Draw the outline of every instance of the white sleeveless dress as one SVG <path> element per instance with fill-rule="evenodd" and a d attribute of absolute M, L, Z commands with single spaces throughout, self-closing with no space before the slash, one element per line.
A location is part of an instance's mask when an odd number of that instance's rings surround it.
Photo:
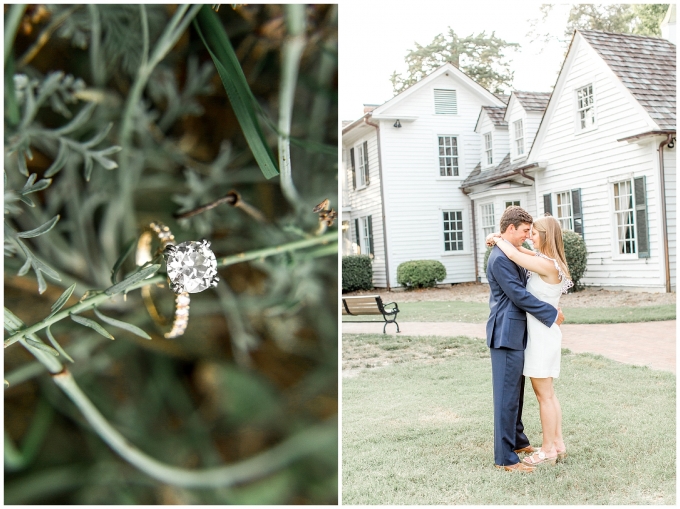
<path fill-rule="evenodd" d="M 527 313 L 527 325 L 528 339 L 525 356 L 523 375 L 536 378 L 558 378 L 560 373 L 561 349 L 562 334 L 560 329 L 555 323 L 549 328 L 539 321 L 532 315 Z M 561 283 L 551 284 L 544 281 L 539 274 L 529 271 L 526 290 L 537 298 L 552 305 L 557 309 L 562 292 L 566 293 L 569 287 L 573 286 L 572 281 L 565 276 L 556 261 L 540 253 L 536 253 L 536 255 L 553 261 L 558 271 Z"/>

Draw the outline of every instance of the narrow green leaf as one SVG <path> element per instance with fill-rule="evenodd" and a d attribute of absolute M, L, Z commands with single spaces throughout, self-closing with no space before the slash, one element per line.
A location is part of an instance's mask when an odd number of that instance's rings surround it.
<path fill-rule="evenodd" d="M 111 325 L 128 331 L 132 333 L 145 339 L 151 340 L 151 338 L 145 331 L 138 327 L 132 324 L 108 317 L 102 314 L 95 308 L 94 312 L 100 320 Z"/>
<path fill-rule="evenodd" d="M 112 284 L 116 285 L 116 276 L 118 271 L 126 259 L 127 259 L 134 249 L 137 239 L 134 238 L 128 242 L 123 249 L 121 255 L 115 263 L 112 269 L 111 278 Z"/>
<path fill-rule="evenodd" d="M 39 294 L 43 294 L 46 290 L 47 289 L 47 285 L 41 271 L 37 270 L 33 271 L 35 272 L 36 278 L 38 282 L 38 288 Z"/>
<path fill-rule="evenodd" d="M 47 222 L 35 229 L 29 231 L 16 233 L 19 238 L 33 238 L 48 232 L 54 227 L 60 218 L 60 216 L 58 215 L 53 218 Z"/>
<path fill-rule="evenodd" d="M 104 140 L 110 131 L 113 126 L 113 122 L 110 122 L 103 130 L 88 141 L 82 143 L 82 146 L 88 149 L 94 147 L 99 143 Z"/>
<path fill-rule="evenodd" d="M 132 274 L 119 283 L 108 288 L 105 292 L 108 295 L 113 295 L 121 292 L 138 282 L 149 277 L 157 272 L 161 266 L 160 264 L 153 264 L 137 272 L 132 273 Z"/>
<path fill-rule="evenodd" d="M 17 274 L 19 276 L 23 276 L 27 274 L 30 269 L 31 265 L 31 259 L 27 258 L 24 264 L 20 269 Z"/>
<path fill-rule="evenodd" d="M 116 339 L 111 335 L 99 324 L 93 320 L 77 315 L 71 314 L 70 316 L 73 321 L 80 324 L 91 328 L 103 336 L 108 338 L 112 340 Z"/>
<path fill-rule="evenodd" d="M 72 363 L 74 363 L 74 361 L 59 344 L 51 333 L 50 326 L 46 327 L 46 332 L 48 339 L 57 351 Z"/>
<path fill-rule="evenodd" d="M 66 143 L 60 139 L 59 146 L 59 150 L 56 158 L 51 165 L 47 170 L 44 175 L 44 177 L 51 177 L 58 173 L 64 166 L 67 160 L 67 156 Z"/>
<path fill-rule="evenodd" d="M 68 134 L 74 131 L 84 125 L 89 119 L 96 105 L 93 103 L 87 103 L 78 113 L 74 119 L 66 125 L 58 129 L 51 131 L 56 135 L 61 135 Z"/>
<path fill-rule="evenodd" d="M 53 348 L 39 341 L 37 341 L 31 338 L 24 338 L 27 344 L 34 347 L 38 349 L 46 352 L 56 357 L 60 354 Z"/>
<path fill-rule="evenodd" d="M 84 176 L 85 180 L 89 183 L 91 176 L 93 170 L 94 164 L 93 158 L 88 154 L 83 156 L 84 158 L 85 169 Z"/>
<path fill-rule="evenodd" d="M 35 207 L 35 203 L 32 200 L 32 199 L 26 196 L 19 194 L 18 197 L 20 200 L 26 204 L 31 207 Z"/>
<path fill-rule="evenodd" d="M 216 15 L 208 5 L 204 5 L 199 12 L 195 20 L 194 24 L 216 67 L 247 142 L 257 162 L 266 178 L 271 178 L 279 174 L 276 162 L 272 152 L 261 129 L 256 113 L 256 101 L 250 89 L 237 57 L 224 29 Z"/>
<path fill-rule="evenodd" d="M 46 189 L 51 183 L 53 179 L 41 179 L 35 184 L 28 187 L 24 186 L 24 187 L 20 193 L 21 195 L 25 195 Z"/>
<path fill-rule="evenodd" d="M 53 305 L 51 308 L 51 312 L 50 316 L 51 316 L 58 312 L 68 300 L 71 296 L 77 284 L 75 283 L 65 290 Z"/>

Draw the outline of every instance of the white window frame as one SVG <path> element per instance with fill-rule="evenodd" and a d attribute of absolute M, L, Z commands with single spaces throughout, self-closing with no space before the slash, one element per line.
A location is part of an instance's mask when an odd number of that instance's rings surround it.
<path fill-rule="evenodd" d="M 613 259 L 624 260 L 639 259 L 638 252 L 639 248 L 637 236 L 636 209 L 634 181 L 633 177 L 618 180 L 610 179 L 609 186 L 611 201 L 612 235 L 612 241 Z M 619 225 L 619 217 L 627 215 L 630 221 L 625 227 L 632 231 L 632 252 L 622 253 L 621 248 L 627 242 L 631 242 L 624 239 L 622 244 L 619 235 L 622 231 Z M 627 183 L 629 194 L 625 195 L 629 198 L 629 204 L 632 204 L 632 208 L 617 210 L 617 206 L 621 204 L 620 202 L 621 198 L 617 199 L 616 192 L 616 187 Z"/>
<path fill-rule="evenodd" d="M 554 193 L 555 201 L 555 217 L 560 224 L 562 230 L 567 230 L 574 231 L 573 224 L 573 211 L 572 194 L 570 190 L 562 192 Z"/>
<path fill-rule="evenodd" d="M 437 166 L 437 174 L 440 179 L 450 179 L 461 178 L 461 165 L 460 136 L 452 134 L 439 134 L 436 136 Z M 446 155 L 442 156 L 440 153 L 440 138 L 456 139 L 456 155 Z M 442 175 L 441 157 L 447 158 L 451 158 L 455 157 L 457 166 L 451 170 L 454 175 Z"/>
<path fill-rule="evenodd" d="M 359 226 L 360 254 L 364 254 L 370 256 L 374 255 L 370 251 L 370 236 L 368 230 L 368 215 L 363 217 L 359 217 Z"/>
<path fill-rule="evenodd" d="M 512 199 L 508 200 L 507 198 L 505 199 L 504 200 L 504 208 L 503 210 L 507 209 L 510 206 L 516 205 L 521 207 L 521 200 L 516 200 Z"/>
<path fill-rule="evenodd" d="M 356 191 L 357 190 L 366 188 L 365 175 L 365 165 L 363 140 L 362 142 L 354 146 L 355 164 Z M 351 160 L 350 163 L 351 166 Z"/>
<path fill-rule="evenodd" d="M 445 256 L 468 254 L 467 234 L 466 225 L 466 214 L 464 209 L 456 209 L 442 208 L 439 212 L 439 219 L 441 227 L 441 247 L 442 255 Z M 460 213 L 461 230 L 445 230 L 446 225 L 444 217 L 444 213 Z M 446 242 L 462 242 L 462 248 L 454 250 L 446 250 Z M 454 241 L 446 240 L 446 233 L 452 233 L 451 232 L 460 233 L 460 238 Z M 449 215 L 449 221 L 458 221 L 456 220 L 451 220 Z"/>
<path fill-rule="evenodd" d="M 596 91 L 594 80 L 585 85 L 574 88 L 575 116 L 575 122 L 576 134 L 588 132 L 598 128 L 598 120 L 597 110 Z M 590 103 L 583 107 L 582 99 L 579 97 L 581 92 L 589 88 Z M 587 110 L 592 110 L 592 123 L 588 122 L 587 117 L 585 117 L 585 127 L 581 127 L 583 126 L 582 112 L 589 111 Z"/>
<path fill-rule="evenodd" d="M 514 140 L 514 145 L 515 157 L 519 157 L 525 155 L 524 136 L 524 131 L 523 118 L 513 122 Z"/>
<path fill-rule="evenodd" d="M 487 132 L 489 133 L 484 133 L 483 137 L 484 149 L 484 166 L 489 167 L 493 165 L 493 139 L 492 132 Z"/>
<path fill-rule="evenodd" d="M 479 215 L 480 213 L 480 222 L 482 229 L 482 242 L 490 233 L 494 233 L 496 230 L 495 215 L 495 211 L 494 202 L 488 202 L 486 203 L 480 204 Z"/>

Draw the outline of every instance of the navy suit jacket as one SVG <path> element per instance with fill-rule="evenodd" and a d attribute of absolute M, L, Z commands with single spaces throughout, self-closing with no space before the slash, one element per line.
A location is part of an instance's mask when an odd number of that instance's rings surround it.
<path fill-rule="evenodd" d="M 555 307 L 535 297 L 526 290 L 526 272 L 524 268 L 518 266 L 507 257 L 500 248 L 494 246 L 488 260 L 486 273 L 490 288 L 490 316 L 486 326 L 487 344 L 490 348 L 506 348 L 514 350 L 525 350 L 527 341 L 526 313 L 529 313 L 550 328 L 557 318 L 558 311 Z"/>

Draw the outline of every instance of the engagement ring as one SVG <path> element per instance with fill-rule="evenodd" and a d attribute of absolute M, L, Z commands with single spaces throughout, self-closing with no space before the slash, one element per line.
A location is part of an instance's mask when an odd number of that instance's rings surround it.
<path fill-rule="evenodd" d="M 180 336 L 185 332 L 188 323 L 189 313 L 190 293 L 197 293 L 217 285 L 219 280 L 217 273 L 217 265 L 215 256 L 210 249 L 210 243 L 205 240 L 184 242 L 175 246 L 175 238 L 168 227 L 158 222 L 152 222 L 144 230 L 140 236 L 137 247 L 136 258 L 137 265 L 142 265 L 153 259 L 160 254 L 164 256 L 167 268 L 168 282 L 171 289 L 176 294 L 174 315 L 171 325 L 170 330 L 164 333 L 165 338 L 174 338 Z M 151 297 L 151 289 L 149 285 L 142 287 L 142 295 L 149 314 L 156 323 L 162 327 L 166 328 L 170 321 L 161 316 Z M 152 254 L 152 243 L 156 238 L 159 242 L 159 248 Z"/>

